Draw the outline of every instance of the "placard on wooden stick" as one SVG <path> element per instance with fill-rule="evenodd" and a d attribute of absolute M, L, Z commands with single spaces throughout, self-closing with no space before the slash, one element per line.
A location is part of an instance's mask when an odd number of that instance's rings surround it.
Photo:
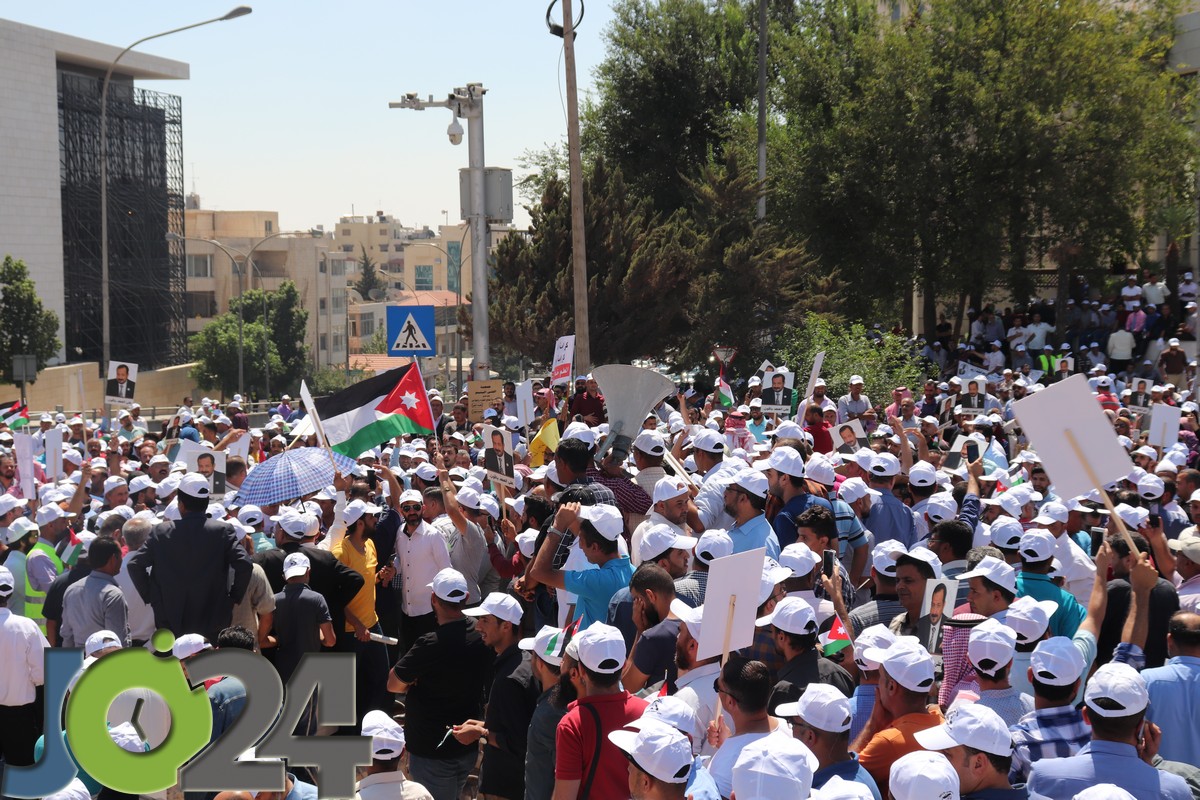
<path fill-rule="evenodd" d="M 1156 403 L 1151 406 L 1151 414 L 1148 435 L 1148 443 L 1165 449 L 1178 442 L 1182 412 L 1180 408 L 1162 403 Z"/>
<path fill-rule="evenodd" d="M 704 618 L 698 643 L 697 660 L 703 660 L 747 647 L 753 643 L 759 591 L 766 554 L 765 547 L 714 560 L 710 565 L 707 588 L 705 593 Z"/>
<path fill-rule="evenodd" d="M 1128 538 L 1128 532 L 1103 488 L 1106 484 L 1123 479 L 1133 471 L 1133 464 L 1100 406 L 1093 396 L 1085 376 L 1075 375 L 1044 390 L 1032 394 L 1013 404 L 1013 412 L 1042 462 L 1058 496 L 1068 498 L 1086 494 L 1095 489 L 1103 500 L 1120 531 Z M 1130 538 L 1128 542 L 1132 552 L 1137 552 Z"/>

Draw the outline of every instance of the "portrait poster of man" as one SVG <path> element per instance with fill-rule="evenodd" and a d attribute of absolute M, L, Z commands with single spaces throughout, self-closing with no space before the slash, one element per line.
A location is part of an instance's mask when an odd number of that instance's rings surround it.
<path fill-rule="evenodd" d="M 848 454 L 855 453 L 860 449 L 869 447 L 869 441 L 866 433 L 860 421 L 855 419 L 835 426 L 834 434 L 834 443 L 839 453 Z"/>
<path fill-rule="evenodd" d="M 515 488 L 514 462 L 510 435 L 502 428 L 486 425 L 482 431 L 485 446 L 484 465 L 490 480 L 505 487 Z"/>
<path fill-rule="evenodd" d="M 947 578 L 940 579 L 927 581 L 921 608 L 921 615 L 918 620 L 917 635 L 924 647 L 933 655 L 941 655 L 944 623 L 954 614 L 954 605 L 958 589 L 958 581 Z"/>
<path fill-rule="evenodd" d="M 180 444 L 177 458 L 186 464 L 188 472 L 197 472 L 203 475 L 208 479 L 211 492 L 215 495 L 223 495 L 226 490 L 226 453 L 222 451 L 215 451 L 193 442 L 184 440 Z"/>
<path fill-rule="evenodd" d="M 104 402 L 110 405 L 128 407 L 133 404 L 135 397 L 135 392 L 138 370 L 138 365 L 130 362 L 110 361 L 105 388 L 105 395 Z"/>
<path fill-rule="evenodd" d="M 791 413 L 793 402 L 794 372 L 777 369 L 764 375 L 761 398 L 763 403 L 761 411 L 765 414 L 787 415 Z"/>

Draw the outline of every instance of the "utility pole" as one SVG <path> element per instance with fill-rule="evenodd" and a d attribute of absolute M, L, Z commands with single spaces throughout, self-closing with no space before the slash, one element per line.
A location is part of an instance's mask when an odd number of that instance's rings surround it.
<path fill-rule="evenodd" d="M 588 280 L 586 251 L 582 165 L 581 161 L 572 4 L 572 0 L 562 0 L 564 55 L 568 121 L 568 145 L 570 184 L 575 342 L 575 361 L 577 375 L 591 370 L 588 301 Z"/>
<path fill-rule="evenodd" d="M 758 132 L 758 179 L 760 183 L 760 195 L 757 202 L 757 218 L 760 222 L 766 218 L 766 201 L 765 192 L 767 147 L 766 140 L 767 114 L 767 64 L 768 42 L 767 0 L 759 0 L 758 7 L 759 44 L 758 51 L 758 114 L 757 118 Z"/>

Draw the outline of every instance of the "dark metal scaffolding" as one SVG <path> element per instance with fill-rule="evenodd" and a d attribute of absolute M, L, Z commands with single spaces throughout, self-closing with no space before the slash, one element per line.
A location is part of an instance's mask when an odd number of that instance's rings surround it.
<path fill-rule="evenodd" d="M 184 247 L 181 241 L 167 242 L 168 231 L 184 236 L 184 215 L 181 104 L 178 96 L 144 90 L 113 78 L 108 93 L 108 197 L 112 359 L 137 363 L 143 370 L 185 363 L 188 357 L 186 344 Z M 58 70 L 58 93 L 64 268 L 66 354 L 68 361 L 102 361 L 100 218 L 100 106 L 101 78 Z"/>

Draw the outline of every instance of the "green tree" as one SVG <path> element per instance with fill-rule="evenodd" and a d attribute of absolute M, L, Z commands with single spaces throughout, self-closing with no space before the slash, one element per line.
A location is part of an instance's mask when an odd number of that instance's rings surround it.
<path fill-rule="evenodd" d="M 61 343 L 57 336 L 59 322 L 56 314 L 44 308 L 35 284 L 29 277 L 27 266 L 23 261 L 6 254 L 0 269 L 0 379 L 7 383 L 13 383 L 12 356 L 19 354 L 32 354 L 36 356 L 39 370 L 60 350 Z"/>
<path fill-rule="evenodd" d="M 388 350 L 387 332 L 385 328 L 381 327 L 376 329 L 372 336 L 362 347 L 363 354 L 386 354 Z"/>
<path fill-rule="evenodd" d="M 376 299 L 370 295 L 373 291 L 385 292 L 387 288 L 386 281 L 380 274 L 376 264 L 368 255 L 364 245 L 362 245 L 362 255 L 359 261 L 360 275 L 353 288 L 357 291 L 364 301 L 370 301 Z"/>
<path fill-rule="evenodd" d="M 260 289 L 247 290 L 240 298 L 231 298 L 230 311 L 217 317 L 194 337 L 191 344 L 192 357 L 197 361 L 192 376 L 202 388 L 220 389 L 226 396 L 237 390 L 238 338 L 238 309 L 243 309 L 243 350 L 244 370 L 247 389 L 261 390 L 265 388 L 263 356 L 265 338 L 267 357 L 270 362 L 270 383 L 273 393 L 297 390 L 300 380 L 307 372 L 309 351 L 306 343 L 308 312 L 304 309 L 295 282 L 285 281 L 278 289 L 265 292 Z M 267 313 L 265 324 L 263 318 L 264 306 Z"/>
<path fill-rule="evenodd" d="M 809 314 L 801 326 L 790 328 L 781 335 L 776 345 L 779 361 L 787 365 L 797 374 L 797 390 L 802 392 L 805 388 L 799 384 L 807 378 L 817 353 L 825 352 L 821 374 L 828 386 L 827 394 L 835 398 L 847 393 L 851 374 L 864 377 L 866 393 L 874 403 L 886 405 L 892 390 L 898 386 L 917 386 L 923 378 L 921 366 L 913 357 L 905 338 L 887 332 L 876 338 L 869 337 L 866 327 L 861 324 L 838 325 L 816 314 Z"/>

